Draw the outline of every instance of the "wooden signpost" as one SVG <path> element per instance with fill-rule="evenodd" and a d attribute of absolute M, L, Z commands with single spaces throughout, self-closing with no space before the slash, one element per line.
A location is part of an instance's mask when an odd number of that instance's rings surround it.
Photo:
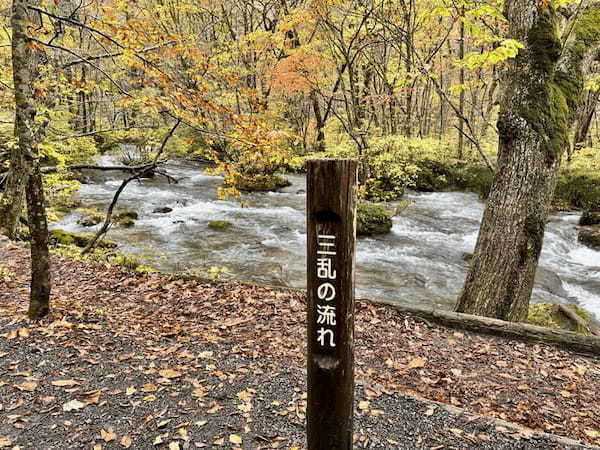
<path fill-rule="evenodd" d="M 308 260 L 307 288 L 308 296 L 307 304 L 308 356 L 307 371 L 308 385 L 307 432 L 308 450 L 352 450 L 354 383 L 354 306 L 357 176 L 357 161 L 346 159 L 328 159 L 308 161 L 307 196 L 307 238 Z"/>

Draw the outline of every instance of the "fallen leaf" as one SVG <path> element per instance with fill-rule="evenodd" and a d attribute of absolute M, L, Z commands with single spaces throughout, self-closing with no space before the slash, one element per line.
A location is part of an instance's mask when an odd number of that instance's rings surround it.
<path fill-rule="evenodd" d="M 81 409 L 87 405 L 77 400 L 71 400 L 63 405 L 63 411 L 70 412 L 70 411 L 77 410 Z"/>
<path fill-rule="evenodd" d="M 413 359 L 408 363 L 408 368 L 410 369 L 421 368 L 425 366 L 426 362 L 424 359 L 418 357 Z"/>
<path fill-rule="evenodd" d="M 132 440 L 129 436 L 125 435 L 121 440 L 120 443 L 123 448 L 128 449 L 132 444 Z"/>
<path fill-rule="evenodd" d="M 105 441 L 105 442 L 109 442 L 115 440 L 117 437 L 112 428 L 108 428 L 108 430 L 101 429 L 100 434 L 101 439 Z"/>
<path fill-rule="evenodd" d="M 71 387 L 81 384 L 76 381 L 71 379 L 67 380 L 56 380 L 51 382 L 52 386 L 63 387 Z"/>
<path fill-rule="evenodd" d="M 14 385 L 15 388 L 21 391 L 31 392 L 35 391 L 38 385 L 36 382 L 30 381 L 25 381 L 19 385 Z"/>
<path fill-rule="evenodd" d="M 145 393 L 155 392 L 158 390 L 158 386 L 157 386 L 153 384 L 146 384 L 142 386 L 141 391 Z"/>
<path fill-rule="evenodd" d="M 170 379 L 175 378 L 181 377 L 181 373 L 175 370 L 171 369 L 163 369 L 159 371 L 159 375 L 164 378 Z"/>
<path fill-rule="evenodd" d="M 169 444 L 169 450 L 180 450 L 180 446 L 178 442 L 176 441 L 174 441 Z"/>
<path fill-rule="evenodd" d="M 0 448 L 3 448 L 8 447 L 12 445 L 12 443 L 9 438 L 4 436 L 0 436 Z"/>
<path fill-rule="evenodd" d="M 239 435 L 235 434 L 231 434 L 229 437 L 229 442 L 233 444 L 238 444 L 238 445 L 242 443 L 242 439 Z"/>

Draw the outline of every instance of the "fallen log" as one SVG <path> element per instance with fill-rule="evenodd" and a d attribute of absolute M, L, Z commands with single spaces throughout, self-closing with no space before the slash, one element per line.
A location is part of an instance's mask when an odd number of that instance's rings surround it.
<path fill-rule="evenodd" d="M 591 322 L 589 323 L 575 311 L 572 307 L 565 305 L 558 305 L 561 313 L 563 314 L 581 328 L 581 329 L 586 330 L 591 334 L 596 336 L 600 336 L 600 330 L 595 324 Z"/>
<path fill-rule="evenodd" d="M 411 304 L 398 301 L 360 299 L 360 301 L 378 305 L 384 305 L 396 310 L 401 313 L 424 319 L 441 325 L 487 334 L 511 338 L 527 342 L 549 344 L 580 353 L 595 355 L 600 355 L 600 337 L 580 334 L 573 332 L 548 328 L 522 323 L 508 322 L 496 319 L 478 316 Z"/>

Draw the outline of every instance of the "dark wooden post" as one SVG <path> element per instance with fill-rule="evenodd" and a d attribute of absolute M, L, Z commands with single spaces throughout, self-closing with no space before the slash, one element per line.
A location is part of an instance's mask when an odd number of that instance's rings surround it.
<path fill-rule="evenodd" d="M 308 356 L 307 370 L 308 384 L 307 427 L 308 450 L 352 450 L 353 426 L 354 374 L 354 300 L 357 182 L 357 161 L 346 159 L 328 159 L 308 161 L 307 198 L 307 244 L 308 252 L 307 269 L 308 297 L 307 304 Z"/>

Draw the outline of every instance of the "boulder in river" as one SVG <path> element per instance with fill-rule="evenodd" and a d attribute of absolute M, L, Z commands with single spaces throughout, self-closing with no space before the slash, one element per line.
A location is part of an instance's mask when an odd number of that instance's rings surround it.
<path fill-rule="evenodd" d="M 357 235 L 365 235 L 382 234 L 390 232 L 392 228 L 392 215 L 385 207 L 368 202 L 364 202 L 360 201 L 358 205 L 357 210 Z"/>
<path fill-rule="evenodd" d="M 112 216 L 115 221 L 120 221 L 124 219 L 129 218 L 135 220 L 137 220 L 139 216 L 138 213 L 132 210 L 123 210 Z"/>
<path fill-rule="evenodd" d="M 124 210 L 114 215 L 113 216 L 113 222 L 125 228 L 129 228 L 134 226 L 135 222 L 138 218 L 138 213 L 132 210 Z"/>
<path fill-rule="evenodd" d="M 236 178 L 235 187 L 236 188 L 242 191 L 255 192 L 260 192 L 275 191 L 281 188 L 286 187 L 291 185 L 291 182 L 286 178 L 277 174 L 270 174 L 268 175 L 241 175 Z"/>
<path fill-rule="evenodd" d="M 583 229 L 579 232 L 578 239 L 579 242 L 593 249 L 600 249 L 600 227 L 592 227 Z"/>
<path fill-rule="evenodd" d="M 216 221 L 211 221 L 208 223 L 208 227 L 214 230 L 221 230 L 226 229 L 232 226 L 232 223 L 228 221 L 220 220 L 214 220 Z"/>
<path fill-rule="evenodd" d="M 94 214 L 89 214 L 83 217 L 77 221 L 78 224 L 84 227 L 90 227 L 94 226 L 98 224 L 104 220 L 104 216 L 102 214 L 96 213 L 92 213 Z"/>
<path fill-rule="evenodd" d="M 579 225 L 584 226 L 589 226 L 600 225 L 600 211 L 588 211 L 584 212 L 579 222 Z"/>
<path fill-rule="evenodd" d="M 154 213 L 165 214 L 169 213 L 173 211 L 173 209 L 169 207 L 156 207 L 152 212 Z"/>

